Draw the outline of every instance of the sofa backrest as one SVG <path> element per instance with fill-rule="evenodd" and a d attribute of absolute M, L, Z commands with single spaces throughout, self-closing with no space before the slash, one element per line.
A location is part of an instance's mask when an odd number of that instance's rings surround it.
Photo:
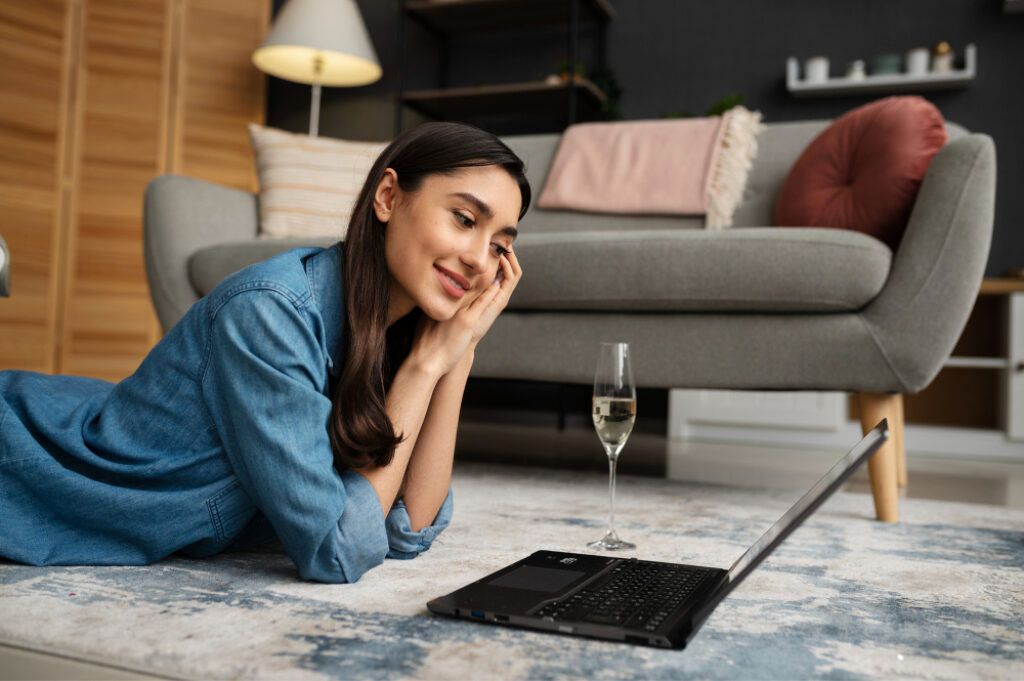
<path fill-rule="evenodd" d="M 556 133 L 548 134 L 507 136 L 502 139 L 526 162 L 526 173 L 533 192 L 532 206 L 520 225 L 524 233 L 558 232 L 592 230 L 653 229 L 701 229 L 705 224 L 702 216 L 620 215 L 543 210 L 536 208 L 536 201 L 543 188 L 561 136 Z M 771 226 L 773 222 L 775 202 L 789 170 L 807 145 L 831 123 L 827 120 L 769 123 L 758 137 L 758 152 L 749 176 L 743 199 L 735 211 L 733 227 Z M 950 140 L 966 134 L 966 130 L 955 123 L 946 122 Z"/>

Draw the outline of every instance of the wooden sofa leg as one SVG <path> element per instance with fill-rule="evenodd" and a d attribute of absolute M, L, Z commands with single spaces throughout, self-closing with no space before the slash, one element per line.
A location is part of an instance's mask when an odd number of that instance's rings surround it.
<path fill-rule="evenodd" d="M 890 438 L 871 458 L 868 463 L 871 486 L 877 518 L 885 522 L 898 522 L 898 498 L 895 425 L 897 418 L 897 402 L 900 395 L 883 393 L 858 393 L 862 431 L 865 434 L 875 427 L 881 419 L 887 418 L 890 426 Z"/>

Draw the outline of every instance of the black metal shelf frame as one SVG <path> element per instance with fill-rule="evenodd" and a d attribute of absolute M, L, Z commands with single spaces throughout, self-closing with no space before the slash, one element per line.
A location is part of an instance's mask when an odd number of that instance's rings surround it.
<path fill-rule="evenodd" d="M 448 79 L 452 34 L 472 30 L 480 32 L 558 25 L 565 25 L 567 29 L 568 62 L 573 69 L 579 58 L 579 30 L 582 19 L 581 4 L 587 14 L 586 21 L 598 24 L 597 47 L 599 63 L 604 67 L 606 56 L 606 30 L 608 22 L 616 17 L 616 13 L 607 0 L 567 0 L 561 5 L 555 0 L 447 0 L 443 2 L 432 0 L 398 0 L 397 37 L 399 70 L 395 103 L 395 134 L 402 131 L 404 107 L 408 104 L 404 79 L 407 71 L 406 22 L 409 17 L 434 35 L 440 44 L 439 89 L 449 88 Z M 575 123 L 579 115 L 578 101 L 580 86 L 571 75 L 565 84 L 566 117 L 568 125 Z"/>

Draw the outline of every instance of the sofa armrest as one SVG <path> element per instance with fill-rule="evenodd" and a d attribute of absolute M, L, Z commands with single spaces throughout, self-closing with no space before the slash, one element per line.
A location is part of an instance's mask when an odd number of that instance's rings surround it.
<path fill-rule="evenodd" d="M 996 156 L 993 140 L 985 134 L 970 134 L 952 141 L 935 155 L 924 178 L 903 238 L 895 254 L 889 278 L 881 293 L 862 313 L 862 317 L 907 393 L 916 393 L 931 382 L 953 350 L 973 307 L 987 263 L 993 229 L 996 175 Z"/>
<path fill-rule="evenodd" d="M 258 198 L 250 192 L 226 187 L 195 178 L 169 174 L 156 177 L 147 185 L 144 208 L 144 249 L 146 270 L 151 294 L 157 314 L 164 332 L 168 331 L 200 297 L 189 279 L 188 260 L 197 250 L 220 243 L 256 239 L 258 232 Z"/>

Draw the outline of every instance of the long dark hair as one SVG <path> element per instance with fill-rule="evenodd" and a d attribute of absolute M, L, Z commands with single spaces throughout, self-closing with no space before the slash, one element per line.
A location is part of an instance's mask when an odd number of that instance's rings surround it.
<path fill-rule="evenodd" d="M 339 471 L 371 464 L 383 466 L 389 464 L 403 436 L 396 433 L 385 409 L 386 394 L 395 373 L 410 350 L 413 331 L 421 313 L 417 308 L 389 328 L 387 322 L 390 278 L 385 257 L 385 224 L 377 218 L 373 205 L 376 190 L 388 167 L 395 171 L 400 189 L 408 193 L 416 191 L 426 177 L 435 174 L 449 174 L 466 167 L 497 165 L 505 169 L 518 184 L 522 198 L 520 220 L 529 206 L 531 195 L 522 160 L 494 135 L 472 126 L 460 123 L 438 122 L 423 124 L 398 136 L 382 152 L 372 167 L 356 201 L 344 244 L 344 263 L 341 280 L 346 302 L 343 369 L 332 394 L 332 407 L 328 427 L 336 467 Z"/>

